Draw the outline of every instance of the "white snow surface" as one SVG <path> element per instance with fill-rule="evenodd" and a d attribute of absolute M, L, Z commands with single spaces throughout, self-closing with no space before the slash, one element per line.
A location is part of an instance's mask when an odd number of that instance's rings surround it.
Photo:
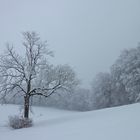
<path fill-rule="evenodd" d="M 33 127 L 15 130 L 11 129 L 8 125 L 8 116 L 11 115 L 19 114 L 19 106 L 15 105 L 0 105 L 0 140 L 140 140 L 140 104 L 138 103 L 136 104 L 123 106 L 121 107 L 117 107 L 99 110 L 95 111 L 83 112 L 79 112 L 60 110 L 50 108 L 40 107 L 33 107 L 33 112 L 31 115 L 34 121 L 34 125 Z"/>

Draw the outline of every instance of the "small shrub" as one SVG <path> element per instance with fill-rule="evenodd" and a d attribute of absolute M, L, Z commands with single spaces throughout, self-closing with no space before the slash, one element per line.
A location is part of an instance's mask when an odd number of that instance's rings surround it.
<path fill-rule="evenodd" d="M 32 119 L 27 119 L 22 117 L 16 116 L 10 116 L 9 119 L 9 123 L 10 127 L 14 128 L 15 129 L 25 128 L 30 127 L 33 125 Z"/>

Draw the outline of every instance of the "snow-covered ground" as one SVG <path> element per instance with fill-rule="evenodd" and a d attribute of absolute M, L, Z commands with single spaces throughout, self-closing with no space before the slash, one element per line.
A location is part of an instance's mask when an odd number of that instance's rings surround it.
<path fill-rule="evenodd" d="M 30 128 L 15 130 L 12 129 L 7 126 L 8 120 L 8 116 L 11 115 L 15 114 L 19 114 L 19 108 L 18 106 L 10 105 L 4 105 L 0 106 L 0 140 L 140 140 L 140 104 L 132 104 L 134 105 L 129 105 L 121 107 L 118 107 L 100 110 L 96 111 L 84 112 L 75 112 L 69 111 L 59 110 L 48 108 L 38 107 L 34 107 L 32 117 L 34 121 L 34 126 Z"/>

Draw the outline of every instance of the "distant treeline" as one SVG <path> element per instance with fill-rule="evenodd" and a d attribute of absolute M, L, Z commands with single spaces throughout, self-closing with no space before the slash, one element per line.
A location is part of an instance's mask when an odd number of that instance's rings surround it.
<path fill-rule="evenodd" d="M 48 98 L 45 98 L 41 96 L 36 96 L 32 98 L 31 99 L 31 104 L 33 105 L 48 106 L 66 109 L 84 111 L 92 110 L 110 107 L 117 106 L 134 103 L 139 101 L 140 97 L 140 46 L 138 46 L 138 47 L 130 49 L 124 50 L 113 65 L 111 66 L 110 71 L 109 73 L 100 73 L 96 75 L 96 76 L 93 80 L 91 85 L 91 89 L 87 89 L 77 88 L 71 92 L 63 91 L 57 93 Z M 22 97 L 18 95 L 13 98 L 9 97 L 9 101 L 8 99 L 2 101 L 4 102 L 19 104 L 23 104 L 23 102 Z"/>

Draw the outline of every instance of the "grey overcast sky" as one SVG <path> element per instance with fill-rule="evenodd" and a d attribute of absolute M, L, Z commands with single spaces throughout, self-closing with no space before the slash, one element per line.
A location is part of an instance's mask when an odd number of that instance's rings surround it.
<path fill-rule="evenodd" d="M 119 55 L 123 49 L 132 47 L 136 47 L 140 39 L 140 0 L 0 0 L 0 47 L 2 51 L 5 47 L 4 43 L 8 41 L 16 45 L 17 45 L 18 50 L 22 52 L 19 45 L 22 40 L 21 31 L 35 31 L 39 33 L 43 39 L 48 40 L 49 48 L 55 52 L 55 56 L 52 61 L 57 64 L 68 64 L 72 66 L 77 73 L 78 77 L 83 80 L 83 86 L 88 87 L 88 86 L 95 75 L 99 72 L 104 72 L 109 71 L 110 66 L 112 65 Z"/>

